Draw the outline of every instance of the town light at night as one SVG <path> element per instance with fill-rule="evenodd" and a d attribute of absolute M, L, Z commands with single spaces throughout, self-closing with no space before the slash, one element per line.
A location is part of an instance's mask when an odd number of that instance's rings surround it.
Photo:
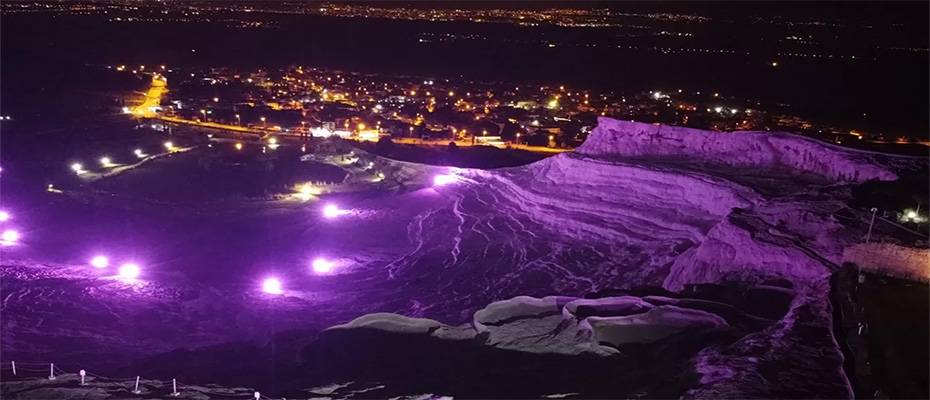
<path fill-rule="evenodd" d="M 109 167 L 113 165 L 112 162 L 112 160 L 108 157 L 103 157 L 99 160 L 101 164 L 101 165 L 105 167 Z"/>
<path fill-rule="evenodd" d="M 242 150 L 243 148 L 243 144 L 238 142 L 233 146 L 237 149 L 235 150 Z"/>
<path fill-rule="evenodd" d="M 70 167 L 75 173 L 80 174 L 84 173 L 85 172 L 83 168 L 82 164 L 78 163 L 72 163 Z"/>
<path fill-rule="evenodd" d="M 164 143 L 164 147 L 168 150 L 172 152 L 175 148 L 174 144 L 170 141 L 168 141 Z"/>
<path fill-rule="evenodd" d="M 90 260 L 90 264 L 94 267 L 99 269 L 101 268 L 105 268 L 109 265 L 109 261 L 107 257 L 102 255 L 99 255 L 94 257 Z"/>
<path fill-rule="evenodd" d="M 141 273 L 141 269 L 138 264 L 134 263 L 125 263 L 121 265 L 118 271 L 118 274 L 121 279 L 125 279 L 129 280 L 136 279 Z"/>
<path fill-rule="evenodd" d="M 312 261 L 311 267 L 315 273 L 321 274 L 325 274 L 331 272 L 334 266 L 334 262 L 324 259 L 326 258 L 317 258 Z"/>
<path fill-rule="evenodd" d="M 283 292 L 282 284 L 280 280 L 274 277 L 269 277 L 264 280 L 262 284 L 262 291 L 269 294 L 278 295 L 282 294 Z"/>
<path fill-rule="evenodd" d="M 10 214 L 6 211 L 0 211 L 0 222 L 4 222 L 9 220 L 10 218 Z"/>
<path fill-rule="evenodd" d="M 12 229 L 4 230 L 0 237 L 0 245 L 6 246 L 15 244 L 20 240 L 20 235 L 18 231 Z"/>
<path fill-rule="evenodd" d="M 135 148 L 134 153 L 138 158 L 143 158 L 146 156 L 143 152 L 142 149 L 136 149 Z"/>

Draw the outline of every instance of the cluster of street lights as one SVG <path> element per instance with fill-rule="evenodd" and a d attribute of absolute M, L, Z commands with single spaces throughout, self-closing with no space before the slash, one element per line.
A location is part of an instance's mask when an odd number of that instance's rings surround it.
<path fill-rule="evenodd" d="M 82 163 L 78 162 L 75 162 L 70 165 L 70 169 L 77 175 L 82 175 L 88 171 Z M 119 164 L 114 163 L 112 158 L 105 155 L 100 158 L 99 162 L 103 168 L 110 168 L 118 166 Z M 133 154 L 136 158 L 141 159 L 148 157 L 149 155 L 140 148 L 133 149 Z M 171 152 L 179 150 L 171 141 L 166 141 L 163 145 L 167 151 Z"/>

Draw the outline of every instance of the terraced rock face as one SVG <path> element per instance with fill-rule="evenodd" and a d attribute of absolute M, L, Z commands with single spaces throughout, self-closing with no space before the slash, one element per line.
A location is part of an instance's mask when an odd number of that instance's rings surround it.
<path fill-rule="evenodd" d="M 860 239 L 864 227 L 858 214 L 845 205 L 849 185 L 867 179 L 894 179 L 897 160 L 845 150 L 788 135 L 708 133 L 604 119 L 580 151 L 555 156 L 526 166 L 486 171 L 419 166 L 382 159 L 357 151 L 353 158 L 320 156 L 348 172 L 342 191 L 312 203 L 261 202 L 227 213 L 203 214 L 205 208 L 171 207 L 149 213 L 124 204 L 125 214 L 107 216 L 112 202 L 76 206 L 60 199 L 43 206 L 39 239 L 3 256 L 3 351 L 18 357 L 57 357 L 61 363 L 131 364 L 153 376 L 177 374 L 186 381 L 278 387 L 282 392 L 345 383 L 353 375 L 399 384 L 385 394 L 440 393 L 490 397 L 582 393 L 587 396 L 732 397 L 843 397 L 849 395 L 838 349 L 832 339 L 826 277 L 841 260 L 843 247 Z M 141 281 L 129 286 L 83 266 L 85 256 L 73 238 L 104 236 L 151 264 Z M 416 385 L 416 371 L 377 367 L 408 351 L 420 356 L 427 368 L 445 368 L 438 378 Z M 282 297 L 261 294 L 259 280 L 272 272 L 286 283 Z M 331 274 L 313 275 L 308 262 L 319 255 L 333 259 L 337 268 Z M 333 220 L 320 217 L 322 201 L 338 201 L 349 213 Z M 374 313 L 391 313 L 420 320 L 375 314 L 316 337 L 318 330 Z M 567 364 L 574 370 L 533 389 L 538 376 L 563 370 Z M 506 379 L 492 380 L 480 370 L 520 369 Z M 225 367 L 242 356 L 266 360 L 230 371 Z M 342 367 L 331 373 L 312 361 L 328 357 Z M 433 174 L 454 174 L 450 184 L 432 187 Z M 366 363 L 337 361 L 347 350 Z M 431 355 L 432 350 L 454 357 L 452 365 Z M 62 217 L 68 207 L 79 207 L 81 215 Z M 82 300 L 62 308 L 61 296 Z M 371 164 L 385 174 L 374 180 Z M 577 384 L 597 381 L 588 392 Z"/>

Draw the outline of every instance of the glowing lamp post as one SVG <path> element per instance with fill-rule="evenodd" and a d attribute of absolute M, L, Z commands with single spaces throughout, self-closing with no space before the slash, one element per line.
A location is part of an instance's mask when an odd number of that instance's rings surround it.
<path fill-rule="evenodd" d="M 103 157 L 99 160 L 102 166 L 105 167 L 110 167 L 114 164 L 112 164 L 112 160 L 108 157 L 104 156 L 106 157 Z"/>
<path fill-rule="evenodd" d="M 280 280 L 274 277 L 269 277 L 264 280 L 262 284 L 262 291 L 266 293 L 275 295 L 279 295 L 283 293 L 282 284 Z"/>
<path fill-rule="evenodd" d="M 136 149 L 135 148 L 134 153 L 138 158 L 143 158 L 146 156 L 143 151 L 142 149 Z"/>
<path fill-rule="evenodd" d="M 102 255 L 100 255 L 93 257 L 90 261 L 91 266 L 92 266 L 99 269 L 105 268 L 109 265 L 109 261 L 107 257 Z"/>

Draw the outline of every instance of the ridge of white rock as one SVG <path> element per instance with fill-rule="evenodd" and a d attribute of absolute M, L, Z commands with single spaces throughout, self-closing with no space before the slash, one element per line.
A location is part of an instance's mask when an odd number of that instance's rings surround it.
<path fill-rule="evenodd" d="M 742 131 L 734 132 L 716 132 L 691 128 L 651 124 L 600 117 L 597 126 L 590 134 L 587 139 L 576 151 L 581 154 L 599 157 L 619 156 L 626 157 L 683 158 L 691 162 L 700 162 L 738 167 L 786 167 L 799 172 L 812 173 L 839 182 L 861 182 L 874 179 L 881 180 L 896 180 L 897 174 L 876 162 L 878 154 L 839 147 L 801 136 L 783 132 Z"/>
<path fill-rule="evenodd" d="M 343 330 L 365 328 L 375 329 L 397 333 L 428 333 L 444 325 L 431 319 L 406 317 L 391 313 L 373 313 L 361 316 L 347 323 L 329 327 L 327 330 Z"/>
<path fill-rule="evenodd" d="M 474 172 L 495 181 L 490 188 L 530 217 L 572 235 L 616 238 L 622 237 L 629 242 L 648 242 L 657 237 L 666 237 L 670 231 L 677 238 L 694 242 L 699 241 L 713 225 L 736 208 L 750 207 L 761 199 L 757 193 L 746 187 L 701 172 L 672 170 L 613 161 L 592 159 L 570 154 L 563 154 L 542 160 L 528 166 L 509 170 Z"/>
<path fill-rule="evenodd" d="M 643 313 L 616 317 L 590 317 L 585 319 L 581 326 L 590 328 L 597 343 L 610 343 L 616 346 L 631 343 L 650 343 L 684 331 L 690 329 L 721 328 L 728 325 L 724 319 L 709 312 L 668 305 L 663 305 L 651 309 Z"/>

